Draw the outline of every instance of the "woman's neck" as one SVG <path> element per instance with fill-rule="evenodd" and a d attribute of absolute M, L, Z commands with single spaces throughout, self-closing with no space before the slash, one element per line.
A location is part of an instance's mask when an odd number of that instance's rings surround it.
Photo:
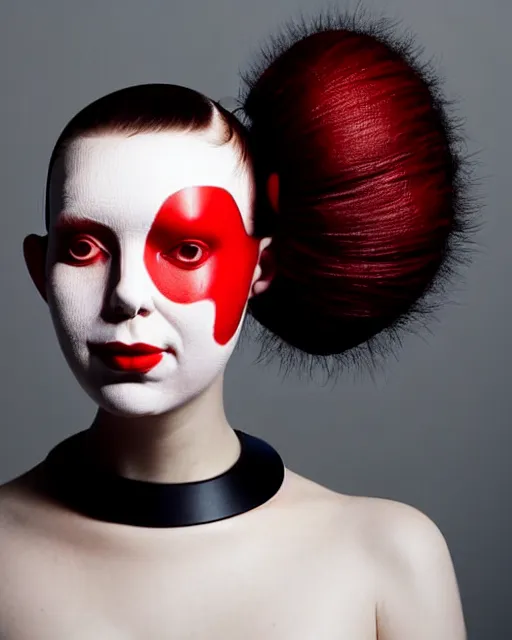
<path fill-rule="evenodd" d="M 223 378 L 221 375 L 211 386 L 187 404 L 165 414 L 131 418 L 115 416 L 99 409 L 94 421 L 88 432 L 88 442 L 93 456 L 114 472 L 128 478 L 152 482 L 181 483 L 208 479 L 225 471 L 233 465 L 239 457 L 240 445 L 238 438 L 228 423 L 224 409 L 222 392 Z"/>

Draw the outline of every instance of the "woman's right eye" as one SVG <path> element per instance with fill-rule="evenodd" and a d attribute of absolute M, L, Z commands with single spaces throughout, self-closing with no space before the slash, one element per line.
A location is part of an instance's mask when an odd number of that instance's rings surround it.
<path fill-rule="evenodd" d="M 106 252 L 103 248 L 99 246 L 95 239 L 90 236 L 81 235 L 71 238 L 67 243 L 67 250 L 65 251 L 64 260 L 76 264 L 89 264 L 98 260 Z"/>

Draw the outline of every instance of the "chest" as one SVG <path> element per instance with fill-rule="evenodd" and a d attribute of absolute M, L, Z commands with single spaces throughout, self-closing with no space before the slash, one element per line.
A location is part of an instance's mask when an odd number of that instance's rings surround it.
<path fill-rule="evenodd" d="M 5 640 L 98 640 L 261 640 L 375 640 L 375 617 L 370 575 L 358 554 L 349 553 L 296 536 L 269 541 L 248 539 L 209 541 L 195 544 L 162 546 L 147 552 L 108 549 L 103 551 L 42 544 L 37 548 L 32 545 L 3 556 L 0 592 L 0 639 Z"/>

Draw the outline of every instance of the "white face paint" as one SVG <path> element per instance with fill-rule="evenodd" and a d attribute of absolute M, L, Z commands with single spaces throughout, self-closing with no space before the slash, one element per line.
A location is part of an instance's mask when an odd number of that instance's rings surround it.
<path fill-rule="evenodd" d="M 225 367 L 238 338 L 261 246 L 259 241 L 251 237 L 252 178 L 242 165 L 233 144 L 212 144 L 210 133 L 164 132 L 131 136 L 109 135 L 76 138 L 55 165 L 50 194 L 50 221 L 47 269 L 47 295 L 51 314 L 64 356 L 81 386 L 97 404 L 113 414 L 137 416 L 161 414 L 180 405 L 207 388 Z M 114 342 L 151 345 L 165 351 L 154 356 L 99 352 L 94 345 Z"/>

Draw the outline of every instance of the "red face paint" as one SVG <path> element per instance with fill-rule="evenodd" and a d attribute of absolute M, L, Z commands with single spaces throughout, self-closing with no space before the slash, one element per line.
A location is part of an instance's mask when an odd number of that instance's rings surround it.
<path fill-rule="evenodd" d="M 144 260 L 149 274 L 159 291 L 169 299 L 178 303 L 190 303 L 208 299 L 214 302 L 216 310 L 214 329 L 214 340 L 222 346 L 233 337 L 239 324 L 247 299 L 258 256 L 259 240 L 250 236 L 246 233 L 240 212 L 233 197 L 225 190 L 218 187 L 203 186 L 185 188 L 169 197 L 161 207 L 148 234 L 144 255 Z"/>

